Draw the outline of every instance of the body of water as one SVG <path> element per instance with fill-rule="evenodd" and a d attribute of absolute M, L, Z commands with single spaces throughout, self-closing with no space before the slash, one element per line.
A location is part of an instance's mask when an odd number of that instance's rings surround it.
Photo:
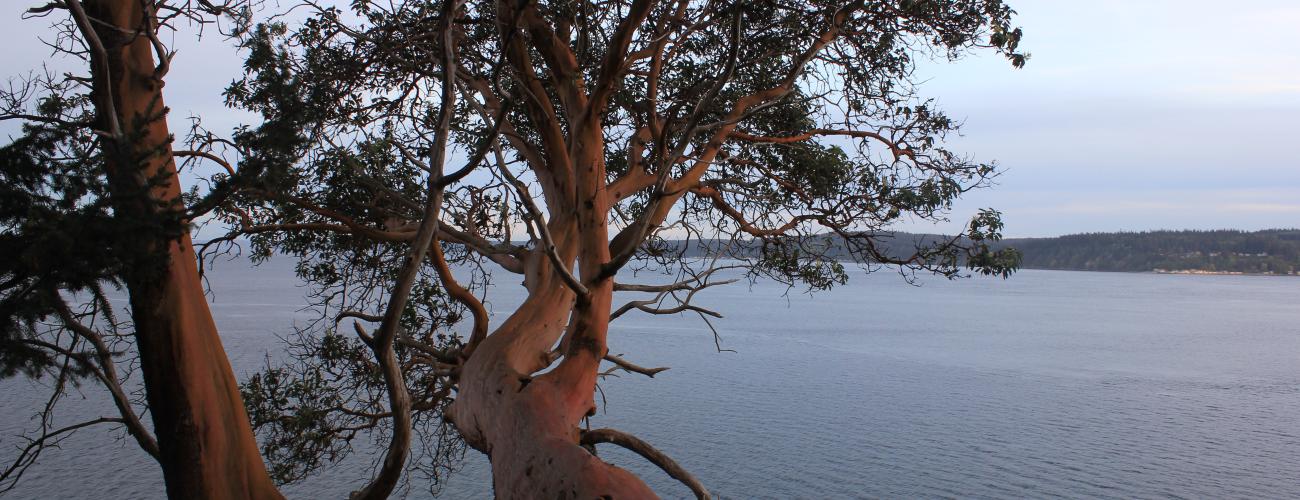
<path fill-rule="evenodd" d="M 923 278 L 917 287 L 888 272 L 853 277 L 848 285 L 810 296 L 773 284 L 734 284 L 701 292 L 696 301 L 728 316 L 715 322 L 727 352 L 716 352 L 712 334 L 697 316 L 652 316 L 631 312 L 611 324 L 610 349 L 641 365 L 673 367 L 652 379 L 626 373 L 602 382 L 606 402 L 591 424 L 635 433 L 675 458 L 722 498 L 923 498 L 927 497 L 1272 498 L 1300 496 L 1300 279 L 1284 277 L 1127 274 L 1028 270 L 1008 280 Z M 250 373 L 280 348 L 276 337 L 310 316 L 287 259 L 251 270 L 238 261 L 222 265 L 212 274 L 213 309 L 238 374 Z M 101 431 L 86 430 L 47 453 L 9 498 L 161 498 L 161 473 L 140 450 Z M 10 460 L 34 405 L 42 402 L 39 386 L 11 379 L 0 384 L 0 458 Z M 285 491 L 292 498 L 341 498 L 366 481 L 368 459 L 357 457 Z M 471 449 L 464 468 L 442 490 L 447 498 L 475 498 L 491 496 L 486 459 Z M 666 498 L 687 497 L 690 492 L 638 457 L 608 444 L 601 446 L 601 457 L 639 473 Z M 69 400 L 67 412 L 89 415 L 112 409 L 94 387 L 86 388 L 85 401 Z M 511 288 L 498 295 L 495 320 L 502 320 L 521 291 Z M 427 496 L 417 483 L 409 496 Z"/>

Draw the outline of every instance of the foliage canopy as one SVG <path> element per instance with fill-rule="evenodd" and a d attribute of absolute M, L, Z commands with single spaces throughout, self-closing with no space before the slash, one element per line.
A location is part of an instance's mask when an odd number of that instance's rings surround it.
<path fill-rule="evenodd" d="M 33 115 L 13 98 L 6 115 L 32 118 L 22 137 L 4 147 L 0 199 L 0 250 L 20 257 L 0 264 L 5 375 L 50 369 L 58 357 L 31 341 L 49 332 L 32 326 L 58 312 L 60 291 L 100 291 L 136 268 L 130 252 L 115 253 L 113 241 L 143 232 L 174 234 L 184 221 L 208 221 L 230 233 L 200 245 L 200 260 L 234 249 L 248 239 L 254 259 L 296 255 L 298 275 L 311 284 L 321 318 L 295 337 L 290 364 L 270 367 L 243 385 L 243 396 L 275 480 L 296 481 L 349 452 L 355 436 L 370 433 L 390 443 L 379 477 L 406 466 L 405 442 L 419 437 L 423 454 L 409 465 L 436 479 L 459 450 L 458 434 L 476 449 L 490 448 L 493 437 L 469 423 L 487 415 L 471 386 L 495 374 L 476 360 L 499 355 L 521 393 L 542 372 L 589 401 L 600 360 L 630 371 L 648 371 L 608 353 L 604 335 L 609 321 L 626 312 L 695 313 L 704 319 L 717 314 L 691 301 L 721 267 L 739 268 L 748 276 L 824 290 L 848 278 L 838 258 L 846 256 L 872 270 L 885 265 L 955 277 L 965 269 L 1006 276 L 1016 268 L 1019 254 L 996 246 L 1003 226 L 996 211 L 980 211 L 962 234 L 920 245 L 901 255 L 881 250 L 881 231 L 903 220 L 943 220 L 960 194 L 989 185 L 998 168 L 945 149 L 942 141 L 959 126 L 920 94 L 912 75 L 919 59 L 959 57 L 974 49 L 996 50 L 1017 68 L 1025 63 L 1011 11 L 1001 0 L 775 1 L 462 2 L 353 0 L 344 7 L 305 1 L 256 25 L 238 8 L 235 37 L 247 60 L 225 94 L 227 105 L 255 113 L 260 120 L 224 135 L 195 126 L 178 157 L 221 167 L 161 220 L 124 222 L 111 211 L 86 92 L 51 80 Z M 512 331 L 489 334 L 484 302 L 489 282 L 520 273 L 532 299 L 559 310 L 561 320 L 508 347 L 488 339 L 524 338 Z M 630 266 L 673 277 L 668 286 L 619 282 L 617 272 Z M 613 292 L 651 293 L 654 298 L 611 307 Z M 108 251 L 61 243 L 88 235 L 103 240 Z M 578 401 L 573 424 L 589 409 Z"/>

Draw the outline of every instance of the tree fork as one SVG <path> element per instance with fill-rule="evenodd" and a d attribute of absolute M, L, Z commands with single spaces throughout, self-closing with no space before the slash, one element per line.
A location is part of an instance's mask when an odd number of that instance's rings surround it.
<path fill-rule="evenodd" d="M 572 292 L 557 279 L 552 279 L 548 290 L 538 290 L 497 331 L 487 337 L 466 364 L 462 373 L 460 393 L 448 415 L 469 444 L 488 455 L 492 465 L 494 489 L 501 498 L 655 498 L 655 494 L 636 476 L 627 471 L 602 461 L 580 445 L 580 421 L 593 410 L 590 392 L 583 398 L 571 383 L 556 370 L 533 378 L 528 375 L 545 367 L 545 352 L 535 346 L 554 342 L 564 328 L 572 307 Z M 591 375 L 593 388 L 595 376 L 594 370 Z"/>

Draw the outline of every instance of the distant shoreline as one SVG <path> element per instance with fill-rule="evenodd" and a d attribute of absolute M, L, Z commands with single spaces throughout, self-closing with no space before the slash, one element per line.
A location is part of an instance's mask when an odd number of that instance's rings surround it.
<path fill-rule="evenodd" d="M 1289 274 L 1283 273 L 1265 272 L 1261 273 L 1253 272 L 1225 271 L 1193 270 L 1174 270 L 1156 269 L 1149 272 L 1155 274 L 1195 275 L 1230 275 L 1253 276 L 1281 276 L 1294 277 L 1299 275 L 1293 273 Z"/>
<path fill-rule="evenodd" d="M 1201 275 L 1235 275 L 1296 276 L 1300 271 L 1300 229 L 1275 229 L 1250 232 L 1229 230 L 1211 231 L 1158 231 L 1135 233 L 1088 233 L 1049 238 L 1005 239 L 990 244 L 991 249 L 1016 248 L 1022 255 L 1020 269 L 1037 269 Z M 897 232 L 872 233 L 876 251 L 883 255 L 904 258 L 920 248 L 937 248 L 949 243 L 951 236 Z M 818 257 L 855 261 L 855 254 L 839 239 L 831 235 L 814 235 L 805 239 Z M 679 241 L 674 245 L 689 255 L 707 254 L 725 244 L 712 240 L 698 240 L 687 243 Z M 747 241 L 729 251 L 734 255 L 758 255 L 761 251 L 759 242 Z"/>
<path fill-rule="evenodd" d="M 1267 273 L 1249 272 L 1221 271 L 1195 270 L 1171 270 L 1159 269 L 1144 271 L 1081 269 L 1037 267 L 1021 267 L 1020 270 L 1034 270 L 1057 271 L 1080 272 L 1107 273 L 1142 274 L 1179 275 L 1208 276 L 1247 276 L 1270 277 L 1300 277 L 1300 274 Z"/>
<path fill-rule="evenodd" d="M 1091 233 L 1039 239 L 1005 239 L 1000 244 L 1021 250 L 1023 257 L 1021 267 L 1025 269 L 1044 268 L 1156 273 L 1161 274 L 1293 276 L 1300 270 L 1300 229 L 1276 229 L 1251 232 L 1229 230 L 1211 231 L 1159 231 L 1136 233 Z"/>

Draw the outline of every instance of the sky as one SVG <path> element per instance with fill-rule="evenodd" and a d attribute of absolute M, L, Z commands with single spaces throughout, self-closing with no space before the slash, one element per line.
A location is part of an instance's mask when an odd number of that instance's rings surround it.
<path fill-rule="evenodd" d="M 988 206 L 1003 211 L 1008 236 L 1050 236 L 1069 233 L 1124 230 L 1300 227 L 1300 23 L 1300 2 L 1288 0 L 1242 2 L 1137 0 L 1041 1 L 1008 0 L 1026 34 L 1021 47 L 1033 55 L 1021 71 L 991 55 L 923 67 L 924 88 L 951 116 L 964 120 L 963 136 L 950 142 L 951 148 L 984 160 L 997 160 L 1005 171 L 994 188 L 967 195 L 953 215 Z"/>
<path fill-rule="evenodd" d="M 997 161 L 1004 171 L 993 188 L 970 193 L 955 206 L 950 223 L 933 226 L 913 222 L 900 225 L 900 230 L 955 232 L 979 207 L 1001 210 L 1009 237 L 1053 236 L 1083 232 L 1229 228 L 1250 230 L 1300 226 L 1300 51 L 1300 1 L 1262 0 L 1229 5 L 1219 0 L 1008 0 L 1025 32 L 1021 47 L 1032 55 L 1026 67 L 1018 70 L 993 53 L 976 54 L 956 62 L 930 61 L 919 66 L 922 94 L 934 98 L 942 109 L 965 124 L 960 137 L 952 137 L 946 146 L 980 161 Z M 188 30 L 171 38 L 177 52 L 165 90 L 175 133 L 184 134 L 189 116 L 201 116 L 211 130 L 227 130 L 245 117 L 224 108 L 219 93 L 240 70 L 241 57 L 212 30 L 199 41 Z M 50 52 L 36 38 L 49 35 L 48 20 L 19 18 L 28 1 L 5 1 L 0 9 L 0 27 L 7 41 L 0 63 L 7 78 L 46 65 Z M 13 128 L 0 128 L 0 137 L 8 137 Z"/>

